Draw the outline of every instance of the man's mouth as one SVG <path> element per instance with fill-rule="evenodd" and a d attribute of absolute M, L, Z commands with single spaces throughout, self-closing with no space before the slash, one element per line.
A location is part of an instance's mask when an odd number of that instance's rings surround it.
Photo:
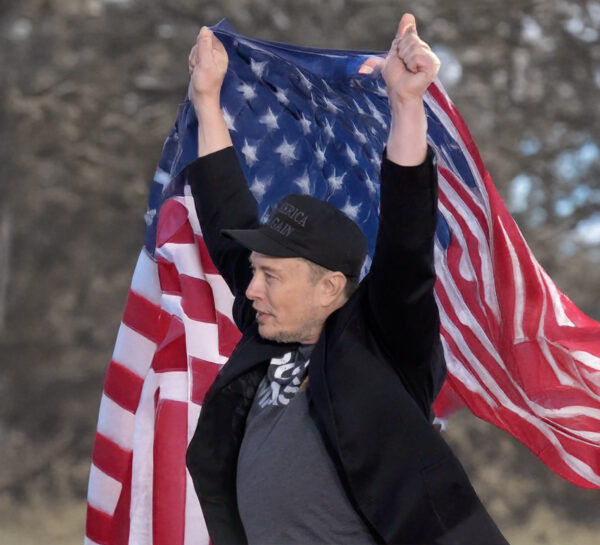
<path fill-rule="evenodd" d="M 264 312 L 256 310 L 256 318 L 259 323 L 261 323 L 270 316 L 271 316 L 271 314 Z"/>

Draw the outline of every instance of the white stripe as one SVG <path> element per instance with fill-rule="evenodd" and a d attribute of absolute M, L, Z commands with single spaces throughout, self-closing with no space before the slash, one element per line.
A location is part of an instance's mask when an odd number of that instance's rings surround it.
<path fill-rule="evenodd" d="M 496 289 L 493 263 L 492 265 L 491 253 L 488 240 L 479 222 L 474 219 L 473 214 L 468 204 L 466 204 L 443 176 L 440 176 L 440 189 L 456 209 L 464 221 L 468 226 L 470 231 L 477 240 L 477 249 L 481 263 L 481 280 L 483 283 L 483 292 L 485 301 L 497 320 L 500 321 L 500 311 Z M 467 246 L 461 228 L 450 212 L 439 202 L 439 209 L 446 212 L 444 218 L 450 226 L 453 234 L 462 242 L 461 249 L 464 246 L 466 254 L 468 255 Z M 476 279 L 478 277 L 473 273 Z"/>
<path fill-rule="evenodd" d="M 512 270 L 514 281 L 514 315 L 513 319 L 514 331 L 514 342 L 518 342 L 528 340 L 525 336 L 522 325 L 524 314 L 525 292 L 523 276 L 518 258 L 513 246 L 510 238 L 506 232 L 501 218 L 498 216 L 497 218 L 508 249 L 511 261 Z"/>
<path fill-rule="evenodd" d="M 118 405 L 103 393 L 100 405 L 97 432 L 110 439 L 121 447 L 127 450 L 132 450 L 133 446 L 133 434 L 135 417 L 132 413 Z"/>
<path fill-rule="evenodd" d="M 143 378 L 149 369 L 156 350 L 156 344 L 139 333 L 133 330 L 123 323 L 121 323 L 117 337 L 112 359 L 124 366 L 137 375 Z"/>
<path fill-rule="evenodd" d="M 184 192 L 185 196 L 177 198 L 178 202 L 182 203 L 186 207 L 188 211 L 188 219 L 195 235 L 202 235 L 201 229 L 197 215 L 193 198 L 191 194 L 191 189 L 187 182 L 184 188 Z"/>
<path fill-rule="evenodd" d="M 131 286 L 132 290 L 155 304 L 159 304 L 161 292 L 158 274 L 158 268 L 156 263 L 144 247 L 139 256 L 133 275 Z"/>
<path fill-rule="evenodd" d="M 595 370 L 600 371 L 600 358 L 594 355 L 584 351 L 575 351 L 571 353 L 572 357 L 579 362 Z"/>
<path fill-rule="evenodd" d="M 554 282 L 550 278 L 545 271 L 539 264 L 531 254 L 531 257 L 540 275 L 548 290 L 553 307 L 556 320 L 559 326 L 575 327 L 575 325 L 566 314 L 561 299 L 560 294 Z"/>
<path fill-rule="evenodd" d="M 176 401 L 187 403 L 188 401 L 188 373 L 181 371 L 169 371 L 155 374 L 157 384 L 160 389 L 160 399 Z"/>
<path fill-rule="evenodd" d="M 201 406 L 195 403 L 191 402 L 188 405 L 188 436 L 187 438 L 188 446 L 191 441 L 195 432 L 201 410 Z M 193 389 L 192 378 L 188 382 L 188 399 L 192 400 L 191 399 L 192 395 L 192 387 Z"/>
<path fill-rule="evenodd" d="M 84 537 L 84 545 L 101 545 L 92 540 L 87 537 Z"/>
<path fill-rule="evenodd" d="M 129 545 L 152 545 L 153 541 L 152 523 L 153 511 L 153 484 L 155 408 L 154 398 L 156 390 L 156 375 L 151 368 L 145 380 L 136 416 L 136 423 L 134 437 L 134 445 L 132 463 L 132 468 Z"/>
<path fill-rule="evenodd" d="M 184 322 L 186 337 L 188 355 L 201 359 L 221 364 L 226 362 L 227 358 L 219 354 L 218 337 L 218 329 L 217 324 L 212 324 L 201 322 L 185 317 Z"/>
<path fill-rule="evenodd" d="M 164 311 L 179 318 L 183 322 L 185 314 L 181 305 L 182 301 L 182 297 L 178 295 L 163 294 L 161 301 L 161 305 Z"/>
<path fill-rule="evenodd" d="M 156 251 L 156 255 L 165 259 L 170 262 L 175 264 L 178 273 L 196 278 L 204 279 L 205 275 L 202 267 L 198 250 L 195 243 L 166 243 Z"/>
<path fill-rule="evenodd" d="M 186 492 L 185 515 L 185 522 L 184 545 L 208 545 L 209 541 L 209 536 L 197 496 L 195 492 L 192 480 L 188 471 L 186 469 Z"/>
<path fill-rule="evenodd" d="M 113 517 L 122 489 L 122 484 L 99 469 L 92 463 L 90 470 L 88 489 L 88 503 L 93 507 Z"/>
<path fill-rule="evenodd" d="M 206 279 L 210 285 L 212 291 L 216 309 L 217 311 L 226 316 L 233 322 L 232 309 L 234 298 L 228 286 L 223 278 L 219 275 L 211 274 L 207 274 Z"/>

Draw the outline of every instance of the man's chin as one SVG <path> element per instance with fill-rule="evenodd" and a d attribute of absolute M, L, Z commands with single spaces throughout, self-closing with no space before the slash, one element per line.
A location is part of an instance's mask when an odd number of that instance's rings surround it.
<path fill-rule="evenodd" d="M 273 329 L 260 324 L 259 324 L 258 328 L 258 332 L 261 338 L 271 341 L 281 343 L 285 343 L 298 342 L 295 337 L 295 336 L 286 332 L 278 331 L 273 331 Z"/>

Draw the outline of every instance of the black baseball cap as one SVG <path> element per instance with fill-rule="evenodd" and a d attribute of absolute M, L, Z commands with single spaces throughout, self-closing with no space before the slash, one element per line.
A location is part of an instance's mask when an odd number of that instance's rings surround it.
<path fill-rule="evenodd" d="M 341 211 L 331 204 L 311 196 L 294 194 L 286 196 L 276 205 L 267 222 L 256 229 L 226 229 L 221 232 L 249 249 L 268 256 L 279 257 L 301 257 L 333 271 L 340 271 L 350 278 L 358 279 L 367 250 L 366 238 L 358 225 Z"/>

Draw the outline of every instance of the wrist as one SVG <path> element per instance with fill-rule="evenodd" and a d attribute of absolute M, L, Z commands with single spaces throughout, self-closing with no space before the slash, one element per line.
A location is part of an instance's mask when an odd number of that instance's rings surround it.
<path fill-rule="evenodd" d="M 419 97 L 400 98 L 390 99 L 390 109 L 393 116 L 395 115 L 400 118 L 405 117 L 415 118 L 424 115 L 425 109 L 423 98 L 419 96 Z"/>
<path fill-rule="evenodd" d="M 221 111 L 220 100 L 220 96 L 212 94 L 211 95 L 193 96 L 192 99 L 192 103 L 198 117 L 203 116 L 209 116 Z"/>

